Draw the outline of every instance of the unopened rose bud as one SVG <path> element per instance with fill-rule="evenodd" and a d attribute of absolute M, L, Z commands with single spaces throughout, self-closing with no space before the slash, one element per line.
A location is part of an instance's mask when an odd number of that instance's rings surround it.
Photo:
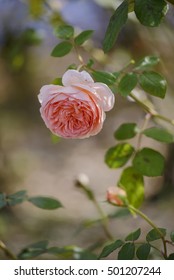
<path fill-rule="evenodd" d="M 118 206 L 121 206 L 125 204 L 124 201 L 125 196 L 126 198 L 126 193 L 123 189 L 116 187 L 110 187 L 109 189 L 108 187 L 107 194 L 107 201 L 112 204 L 114 204 Z"/>

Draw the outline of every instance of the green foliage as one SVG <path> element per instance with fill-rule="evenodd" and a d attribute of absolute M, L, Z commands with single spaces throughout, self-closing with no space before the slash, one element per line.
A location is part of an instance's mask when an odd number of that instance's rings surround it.
<path fill-rule="evenodd" d="M 88 250 L 74 246 L 66 246 L 62 247 L 52 247 L 47 249 L 47 253 L 57 256 L 60 256 L 66 259 L 84 260 L 93 260 L 97 259 L 97 256 L 93 253 Z"/>
<path fill-rule="evenodd" d="M 29 4 L 30 12 L 33 17 L 38 18 L 42 15 L 43 11 L 43 6 L 44 0 L 36 0 L 38 1 L 34 0 L 29 0 Z"/>
<path fill-rule="evenodd" d="M 60 142 L 61 138 L 58 136 L 54 134 L 51 134 L 51 140 L 53 144 L 56 144 Z"/>
<path fill-rule="evenodd" d="M 137 152 L 133 160 L 133 165 L 136 170 L 140 173 L 145 176 L 153 177 L 156 176 L 160 176 L 163 174 L 164 168 L 164 157 L 158 152 L 150 148 L 143 148 L 143 149 Z"/>
<path fill-rule="evenodd" d="M 86 30 L 80 33 L 80 34 L 75 37 L 74 41 L 77 46 L 80 46 L 81 45 L 91 37 L 94 31 L 92 30 Z"/>
<path fill-rule="evenodd" d="M 141 24 L 145 25 L 146 26 L 153 27 L 158 26 L 161 22 L 167 11 L 167 3 L 163 0 L 135 0 L 134 10 L 137 17 Z"/>
<path fill-rule="evenodd" d="M 43 209 L 51 210 L 56 209 L 62 207 L 63 207 L 61 203 L 57 200 L 49 197 L 35 196 L 37 197 L 32 197 L 28 198 L 29 203 L 30 202 L 37 207 Z"/>
<path fill-rule="evenodd" d="M 136 133 L 137 128 L 136 123 L 125 123 L 121 125 L 120 125 L 118 129 L 115 131 L 114 136 L 117 140 L 124 140 L 133 138 L 136 135 L 137 131 Z"/>
<path fill-rule="evenodd" d="M 143 90 L 144 90 L 151 95 L 154 96 L 158 97 L 163 99 L 165 97 L 167 86 L 166 80 L 159 74 L 153 71 L 144 71 L 139 77 L 139 82 Z"/>
<path fill-rule="evenodd" d="M 157 240 L 161 238 L 162 236 L 165 237 L 166 233 L 166 229 L 162 228 L 158 228 L 159 231 L 158 231 L 155 229 L 153 229 L 149 232 L 148 233 L 146 237 L 147 242 L 149 242 Z"/>
<path fill-rule="evenodd" d="M 149 68 L 158 64 L 160 60 L 159 57 L 155 56 L 147 56 L 143 58 L 135 64 L 135 68 L 133 69 L 138 70 L 147 70 Z"/>
<path fill-rule="evenodd" d="M 111 168 L 117 168 L 121 167 L 125 165 L 132 155 L 134 151 L 134 149 L 130 144 L 126 143 L 122 143 L 110 148 L 107 152 L 105 156 L 105 163 Z"/>
<path fill-rule="evenodd" d="M 129 95 L 131 92 L 136 86 L 138 81 L 137 76 L 135 73 L 130 72 L 130 73 L 125 74 L 121 79 L 118 85 L 118 90 L 120 94 L 121 95 L 125 97 Z"/>
<path fill-rule="evenodd" d="M 62 42 L 55 46 L 56 47 L 52 50 L 51 55 L 51 56 L 56 57 L 62 57 L 68 54 L 72 50 L 73 46 L 70 42 L 66 41 L 64 41 Z"/>
<path fill-rule="evenodd" d="M 145 244 L 140 245 L 137 250 L 136 253 L 136 255 L 139 260 L 147 260 L 150 253 L 151 247 L 152 246 L 148 243 L 143 243 Z"/>
<path fill-rule="evenodd" d="M 104 247 L 101 253 L 98 258 L 99 259 L 104 258 L 111 254 L 112 252 L 121 247 L 124 243 L 122 240 L 119 239 L 114 242 Z"/>
<path fill-rule="evenodd" d="M 148 137 L 149 137 L 161 142 L 170 143 L 174 142 L 174 136 L 164 129 L 156 127 L 152 127 L 150 128 L 149 128 L 143 131 L 143 134 L 147 136 Z"/>
<path fill-rule="evenodd" d="M 116 78 L 115 77 L 112 73 L 101 71 L 93 71 L 92 74 L 93 77 L 96 82 L 100 82 L 104 83 L 108 85 L 111 85 L 115 83 L 116 82 Z"/>
<path fill-rule="evenodd" d="M 174 232 L 173 230 L 170 234 L 170 238 L 173 243 L 174 241 Z"/>
<path fill-rule="evenodd" d="M 13 206 L 19 204 L 23 202 L 27 199 L 27 193 L 24 189 L 23 191 L 20 191 L 10 195 L 8 195 L 7 201 L 9 206 Z"/>
<path fill-rule="evenodd" d="M 129 168 L 124 169 L 121 175 L 121 177 L 118 184 L 119 184 L 119 186 L 125 190 L 127 194 L 127 198 L 130 205 L 134 206 L 136 208 L 140 207 L 143 201 L 144 197 L 144 183 L 143 176 L 136 170 L 132 167 L 127 167 Z"/>
<path fill-rule="evenodd" d="M 55 78 L 52 82 L 52 84 L 57 85 L 62 85 L 60 86 L 64 85 L 62 83 L 62 78 L 60 77 Z"/>
<path fill-rule="evenodd" d="M 103 48 L 104 52 L 107 52 L 113 47 L 119 33 L 122 28 L 125 24 L 127 20 L 128 16 L 128 1 L 126 0 L 124 0 L 121 4 L 116 10 L 110 19 L 109 25 L 108 25 L 105 36 L 103 44 Z"/>
<path fill-rule="evenodd" d="M 74 34 L 74 28 L 70 25 L 62 25 L 58 26 L 55 30 L 54 33 L 58 38 L 66 40 L 72 38 Z"/>
<path fill-rule="evenodd" d="M 42 241 L 41 241 L 30 245 L 25 248 L 18 254 L 18 258 L 21 259 L 31 259 L 36 257 L 46 252 L 48 244 L 48 241 L 46 240 Z"/>
<path fill-rule="evenodd" d="M 6 206 L 7 204 L 6 198 L 5 194 L 1 193 L 0 194 L 0 209 Z"/>
<path fill-rule="evenodd" d="M 135 241 L 139 238 L 141 233 L 141 229 L 139 228 L 135 231 L 130 233 L 125 239 L 125 241 Z"/>
<path fill-rule="evenodd" d="M 124 244 L 118 253 L 118 259 L 121 260 L 130 260 L 134 259 L 135 251 L 135 244 L 131 242 L 127 242 L 129 243 Z"/>
<path fill-rule="evenodd" d="M 170 260 L 174 260 L 174 253 L 171 253 L 168 257 L 167 259 Z"/>

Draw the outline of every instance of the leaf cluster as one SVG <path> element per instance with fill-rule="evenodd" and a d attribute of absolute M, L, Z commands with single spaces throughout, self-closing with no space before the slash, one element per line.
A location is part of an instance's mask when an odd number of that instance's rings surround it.
<path fill-rule="evenodd" d="M 9 207 L 17 205 L 22 203 L 26 201 L 30 203 L 39 208 L 47 210 L 52 210 L 57 209 L 61 207 L 63 207 L 60 201 L 54 198 L 43 196 L 36 196 L 30 197 L 28 196 L 26 191 L 24 190 L 23 190 L 15 193 L 11 194 L 0 193 L 0 209 L 4 208 L 5 207 Z"/>
<path fill-rule="evenodd" d="M 79 34 L 76 37 L 75 34 L 74 27 L 70 25 L 64 24 L 63 25 L 59 25 L 54 31 L 55 36 L 62 40 L 64 40 L 63 41 L 56 45 L 52 51 L 51 54 L 51 56 L 56 57 L 62 57 L 70 53 L 74 46 L 75 49 L 76 48 L 82 45 L 92 36 L 93 32 L 93 30 L 87 30 L 83 31 Z"/>
<path fill-rule="evenodd" d="M 114 12 L 111 18 L 106 31 L 105 36 L 103 43 L 103 48 L 104 52 L 107 52 L 111 50 L 114 45 L 117 38 L 121 30 L 124 26 L 126 23 L 128 19 L 128 15 L 130 12 L 134 12 L 136 16 L 136 17 L 141 24 L 146 26 L 149 27 L 154 27 L 159 26 L 159 25 L 163 19 L 166 14 L 168 9 L 168 5 L 166 1 L 162 0 L 124 0 L 120 5 Z M 168 2 L 174 4 L 173 0 Z"/>
<path fill-rule="evenodd" d="M 162 258 L 164 257 L 157 247 L 155 247 L 154 242 L 155 241 L 165 237 L 166 235 L 166 229 L 162 228 L 159 228 L 153 229 L 148 232 L 146 236 L 146 242 L 142 242 L 137 240 L 140 238 L 141 233 L 141 229 L 139 227 L 138 229 L 128 234 L 124 240 L 119 239 L 105 246 L 104 247 L 98 257 L 98 259 L 100 259 L 108 257 L 111 253 L 113 254 L 114 252 L 116 259 L 116 250 L 118 250 L 117 258 L 120 260 L 134 260 L 132 259 L 146 260 L 150 258 L 151 252 L 155 250 L 158 253 L 160 253 Z M 171 241 L 166 241 L 168 242 L 172 244 L 173 244 L 174 240 L 173 235 L 174 237 L 174 232 L 171 232 L 170 237 L 171 237 Z M 173 253 L 166 258 L 169 259 L 173 259 L 174 255 Z"/>

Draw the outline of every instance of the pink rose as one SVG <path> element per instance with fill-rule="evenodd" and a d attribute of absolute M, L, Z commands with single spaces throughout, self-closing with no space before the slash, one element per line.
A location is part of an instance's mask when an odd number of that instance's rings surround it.
<path fill-rule="evenodd" d="M 105 117 L 105 111 L 108 111 L 112 109 L 115 101 L 114 95 L 107 85 L 100 83 L 95 83 L 91 76 L 85 71 L 79 72 L 75 70 L 67 70 L 62 77 L 63 86 L 55 85 L 46 85 L 41 88 L 40 93 L 38 97 L 41 104 L 40 113 L 46 125 L 51 131 L 52 133 L 65 138 L 76 138 L 80 139 L 95 135 L 101 131 Z"/>

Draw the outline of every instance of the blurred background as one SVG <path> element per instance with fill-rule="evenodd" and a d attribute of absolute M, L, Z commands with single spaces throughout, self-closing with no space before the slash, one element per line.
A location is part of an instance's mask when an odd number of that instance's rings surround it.
<path fill-rule="evenodd" d="M 28 244 L 48 238 L 53 245 L 61 246 L 74 244 L 87 248 L 100 240 L 105 240 L 105 236 L 100 224 L 78 231 L 83 220 L 90 219 L 98 219 L 98 214 L 94 206 L 75 185 L 75 181 L 79 174 L 85 174 L 90 179 L 90 186 L 93 190 L 99 203 L 107 213 L 116 212 L 115 208 L 105 203 L 106 191 L 108 187 L 116 185 L 121 170 L 109 170 L 104 161 L 104 155 L 109 147 L 115 145 L 113 134 L 120 124 L 124 122 L 137 122 L 141 125 L 145 113 L 135 104 L 116 95 L 115 109 L 108 113 L 102 132 L 97 136 L 82 140 L 67 140 L 61 139 L 56 145 L 51 139 L 51 135 L 40 117 L 38 100 L 37 96 L 41 87 L 52 82 L 56 77 L 60 77 L 71 63 L 78 63 L 76 54 L 72 53 L 63 58 L 54 58 L 50 56 L 52 49 L 60 41 L 54 36 L 53 28 L 64 22 L 74 25 L 77 31 L 88 29 L 95 30 L 93 39 L 87 46 L 99 62 L 96 67 L 101 70 L 117 71 L 126 65 L 132 58 L 136 60 L 146 55 L 159 55 L 161 62 L 158 69 L 166 78 L 168 82 L 168 92 L 165 101 L 153 100 L 160 113 L 174 119 L 173 109 L 174 99 L 173 89 L 174 85 L 173 73 L 174 67 L 174 39 L 173 35 L 174 21 L 174 10 L 171 6 L 163 23 L 157 28 L 147 28 L 141 25 L 132 14 L 120 35 L 113 51 L 106 57 L 101 50 L 102 42 L 109 19 L 113 11 L 122 1 L 113 0 L 52 0 L 48 1 L 38 0 L 0 0 L 0 192 L 11 193 L 20 190 L 26 189 L 29 195 L 44 195 L 58 198 L 65 207 L 54 211 L 39 210 L 26 202 L 18 206 L 0 211 L 0 237 L 7 246 L 17 253 Z M 142 146 L 149 145 L 167 156 L 166 172 L 164 178 L 148 179 L 145 189 L 146 200 L 142 208 L 159 227 L 166 227 L 170 230 L 174 229 L 173 213 L 174 207 L 174 179 L 173 175 L 174 165 L 174 147 L 160 144 L 145 138 Z M 128 216 L 111 220 L 110 227 L 115 237 L 121 237 L 140 226 L 146 231 L 150 228 L 138 218 L 133 218 Z M 88 56 L 82 48 L 81 53 L 87 61 Z M 4 255 L 0 251 L 0 259 L 5 259 Z M 167 128 L 172 131 L 172 127 Z"/>

